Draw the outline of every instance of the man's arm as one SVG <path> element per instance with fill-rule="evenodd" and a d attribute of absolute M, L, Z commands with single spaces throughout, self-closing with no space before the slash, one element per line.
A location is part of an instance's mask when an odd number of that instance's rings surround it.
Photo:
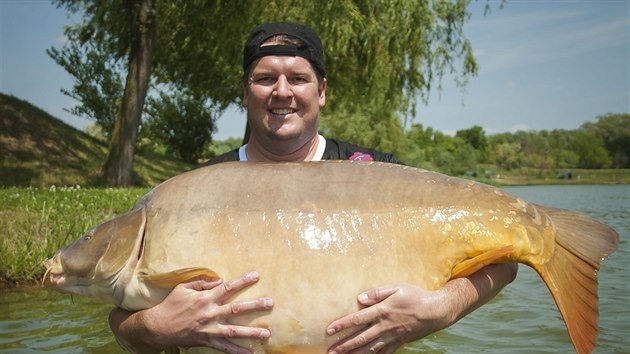
<path fill-rule="evenodd" d="M 489 265 L 468 277 L 450 280 L 441 288 L 435 291 L 428 291 L 408 284 L 394 285 L 371 289 L 359 295 L 359 303 L 369 307 L 343 317 L 331 323 L 327 329 L 329 335 L 351 327 L 365 327 L 365 329 L 339 341 L 331 347 L 329 353 L 342 354 L 358 348 L 368 349 L 372 352 L 385 353 L 394 353 L 401 345 L 423 338 L 432 333 L 448 327 L 487 302 L 499 293 L 504 287 L 515 279 L 518 267 L 516 263 Z"/>
<path fill-rule="evenodd" d="M 130 312 L 116 308 L 110 313 L 109 324 L 118 342 L 125 350 L 136 353 L 157 353 L 170 348 L 180 346 L 184 347 L 201 346 L 211 347 L 227 353 L 250 353 L 250 351 L 227 340 L 227 338 L 249 338 L 267 340 L 270 336 L 270 330 L 262 328 L 237 326 L 227 323 L 230 318 L 249 312 L 270 310 L 273 306 L 272 298 L 259 298 L 254 300 L 225 303 L 229 298 L 242 289 L 258 281 L 258 273 L 249 273 L 228 282 L 196 280 L 180 284 L 159 304 L 151 308 L 136 312 Z"/>

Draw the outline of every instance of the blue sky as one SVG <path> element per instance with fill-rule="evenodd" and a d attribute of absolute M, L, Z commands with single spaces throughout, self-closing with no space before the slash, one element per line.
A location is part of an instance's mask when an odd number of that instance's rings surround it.
<path fill-rule="evenodd" d="M 413 121 L 450 134 L 479 124 L 489 134 L 527 130 L 575 129 L 587 121 L 595 121 L 597 116 L 608 112 L 629 113 L 629 21 L 630 13 L 628 0 L 511 0 L 500 10 L 494 1 L 492 13 L 483 16 L 484 1 L 473 2 L 471 19 L 465 27 L 465 33 L 471 41 L 480 67 L 478 76 L 472 77 L 463 91 L 455 86 L 451 77 L 444 77 L 441 91 L 432 91 L 427 105 L 421 104 Z M 0 0 L 0 92 L 26 100 L 74 126 L 82 128 L 93 122 L 73 116 L 63 110 L 75 104 L 60 92 L 61 88 L 72 89 L 72 78 L 47 55 L 45 50 L 53 46 L 60 48 L 64 41 L 63 27 L 77 20 L 68 18 L 65 12 L 44 0 Z M 216 140 L 243 134 L 246 114 L 233 106 L 219 119 Z"/>

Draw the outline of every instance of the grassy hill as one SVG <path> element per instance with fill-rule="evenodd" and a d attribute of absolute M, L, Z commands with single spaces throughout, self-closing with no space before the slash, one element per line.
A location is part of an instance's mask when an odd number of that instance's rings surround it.
<path fill-rule="evenodd" d="M 0 93 L 0 186 L 32 186 L 41 187 L 54 185 L 59 186 L 69 185 L 92 186 L 103 186 L 100 169 L 106 157 L 107 143 L 74 128 L 27 102 L 14 97 Z M 176 159 L 149 151 L 140 151 L 135 155 L 133 177 L 134 184 L 138 186 L 153 186 L 170 177 L 193 167 Z"/>

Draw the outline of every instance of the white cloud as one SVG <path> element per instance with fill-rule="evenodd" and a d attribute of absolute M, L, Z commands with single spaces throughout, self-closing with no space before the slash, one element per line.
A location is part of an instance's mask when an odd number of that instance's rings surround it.
<path fill-rule="evenodd" d="M 510 128 L 509 132 L 514 133 L 520 131 L 524 131 L 526 132 L 531 130 L 529 126 L 528 125 L 523 123 L 519 123 L 519 124 L 514 125 Z"/>

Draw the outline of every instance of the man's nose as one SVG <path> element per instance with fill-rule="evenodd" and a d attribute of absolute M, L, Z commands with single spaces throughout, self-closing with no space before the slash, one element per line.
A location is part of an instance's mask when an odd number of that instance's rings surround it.
<path fill-rule="evenodd" d="M 286 76 L 282 75 L 282 76 L 278 77 L 276 84 L 276 86 L 274 92 L 274 96 L 281 97 L 288 97 L 292 95 L 292 87 Z"/>

